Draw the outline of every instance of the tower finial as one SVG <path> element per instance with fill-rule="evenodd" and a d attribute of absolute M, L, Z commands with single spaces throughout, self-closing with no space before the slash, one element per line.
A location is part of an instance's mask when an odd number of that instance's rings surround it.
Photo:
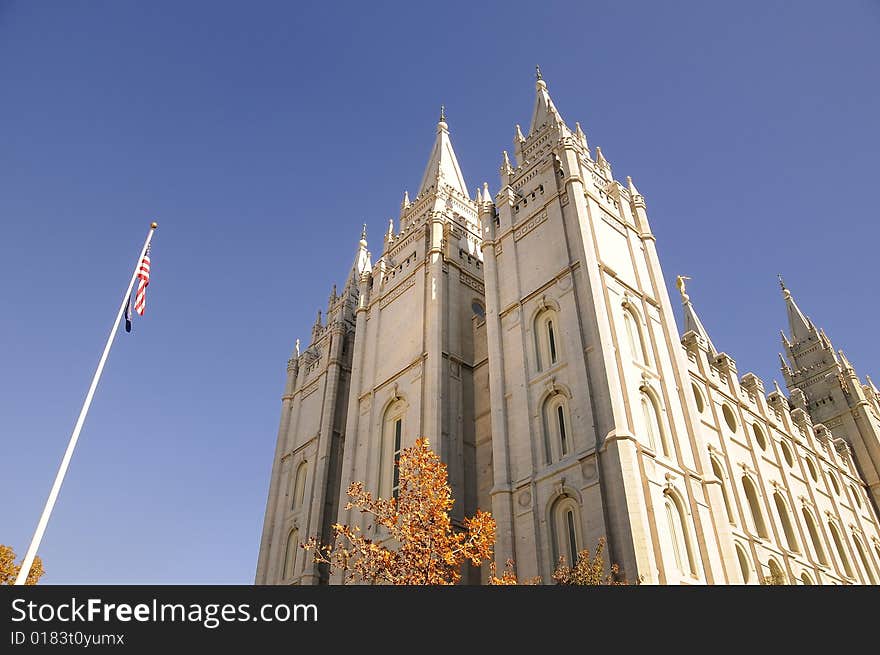
<path fill-rule="evenodd" d="M 362 232 L 360 240 L 360 244 L 362 247 L 366 247 L 367 243 L 366 238 L 366 233 L 367 225 L 365 222 L 363 225 Z"/>
<path fill-rule="evenodd" d="M 441 104 L 440 113 L 440 122 L 446 122 L 445 105 Z"/>
<path fill-rule="evenodd" d="M 540 81 L 543 80 L 543 79 L 539 64 L 535 66 L 536 74 L 536 80 Z"/>
<path fill-rule="evenodd" d="M 777 276 L 784 298 L 787 299 L 791 297 L 790 290 L 786 286 L 784 282 L 783 278 L 781 274 L 777 274 Z"/>

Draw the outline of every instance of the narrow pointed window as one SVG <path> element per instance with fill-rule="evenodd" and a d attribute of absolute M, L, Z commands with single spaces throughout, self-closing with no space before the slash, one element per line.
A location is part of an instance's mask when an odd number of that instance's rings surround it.
<path fill-rule="evenodd" d="M 547 323 L 548 340 L 550 356 L 550 363 L 554 365 L 557 361 L 556 341 L 555 338 L 553 322 L 549 319 Z"/>
<path fill-rule="evenodd" d="M 677 496 L 671 492 L 666 495 L 665 505 L 667 520 L 667 525 L 670 535 L 674 561 L 680 574 L 695 576 L 697 572 L 696 564 L 691 544 L 683 507 Z"/>
<path fill-rule="evenodd" d="M 806 508 L 802 508 L 802 513 L 813 548 L 816 557 L 819 563 L 826 565 L 828 564 L 822 543 L 818 531 L 817 526 L 810 512 Z"/>
<path fill-rule="evenodd" d="M 795 534 L 786 505 L 781 495 L 778 492 L 774 494 L 774 500 L 786 540 L 789 549 L 795 552 L 799 552 L 799 549 Z"/>
<path fill-rule="evenodd" d="M 568 454 L 568 449 L 564 411 L 563 406 L 560 404 L 557 408 L 557 419 L 561 449 L 563 454 Z"/>
<path fill-rule="evenodd" d="M 392 496 L 397 499 L 399 492 L 399 462 L 401 450 L 402 434 L 402 419 L 397 419 L 394 423 L 394 436 L 393 459 L 393 471 L 392 492 Z"/>
<path fill-rule="evenodd" d="M 296 510 L 302 505 L 305 487 L 305 481 L 307 469 L 307 464 L 304 460 L 298 467 L 296 471 L 294 484 L 292 504 L 291 509 Z"/>
<path fill-rule="evenodd" d="M 297 556 L 297 552 L 299 548 L 298 530 L 294 529 L 289 533 L 286 545 L 283 565 L 282 578 L 286 580 L 290 579 L 294 575 Z"/>
<path fill-rule="evenodd" d="M 649 444 L 652 449 L 656 449 L 656 445 L 658 441 L 663 455 L 669 457 L 671 456 L 671 452 L 659 409 L 658 404 L 653 394 L 643 389 L 641 397 L 641 403 L 644 423 L 644 427 Z"/>
<path fill-rule="evenodd" d="M 853 534 L 853 540 L 862 565 L 868 577 L 868 579 L 871 585 L 875 585 L 878 583 L 874 573 L 860 539 L 854 532 Z"/>
<path fill-rule="evenodd" d="M 553 528 L 551 534 L 554 560 L 553 564 L 554 569 L 561 557 L 565 558 L 567 565 L 572 566 L 576 564 L 578 554 L 581 548 L 580 523 L 578 516 L 580 510 L 575 499 L 569 496 L 563 496 L 555 502 L 551 509 L 550 514 L 551 523 Z"/>
<path fill-rule="evenodd" d="M 731 506 L 726 484 L 724 479 L 722 466 L 716 457 L 710 456 L 713 473 L 718 480 L 721 488 L 723 501 L 724 503 L 728 520 L 731 524 L 735 523 L 735 517 Z"/>
<path fill-rule="evenodd" d="M 399 399 L 388 407 L 385 413 L 382 435 L 380 446 L 379 496 L 383 498 L 397 497 L 399 490 L 399 459 L 403 444 L 403 423 L 405 416 L 406 406 L 403 400 Z"/>
<path fill-rule="evenodd" d="M 768 536 L 767 530 L 762 514 L 757 490 L 753 482 L 749 478 L 744 476 L 742 479 L 742 485 L 752 517 L 753 526 L 757 535 L 764 538 Z"/>
<path fill-rule="evenodd" d="M 842 537 L 834 523 L 829 520 L 828 526 L 840 561 L 846 576 L 851 578 L 854 577 L 852 568 L 849 560 L 847 556 Z"/>

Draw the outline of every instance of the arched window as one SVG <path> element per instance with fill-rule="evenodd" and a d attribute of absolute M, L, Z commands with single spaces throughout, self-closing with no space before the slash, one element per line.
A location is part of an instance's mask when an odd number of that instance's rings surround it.
<path fill-rule="evenodd" d="M 750 579 L 750 568 L 749 559 L 745 551 L 741 545 L 737 543 L 735 547 L 743 581 L 746 585 Z"/>
<path fill-rule="evenodd" d="M 543 419 L 545 456 L 548 463 L 572 452 L 572 437 L 566 397 L 563 393 L 555 393 L 547 398 L 544 404 Z"/>
<path fill-rule="evenodd" d="M 786 505 L 780 494 L 777 492 L 773 495 L 776 508 L 789 549 L 795 552 L 799 552 L 797 540 Z"/>
<path fill-rule="evenodd" d="M 671 451 L 661 417 L 657 400 L 653 393 L 643 387 L 641 397 L 641 403 L 645 433 L 648 439 L 648 443 L 652 449 L 656 450 L 658 442 L 659 442 L 663 456 L 671 456 Z"/>
<path fill-rule="evenodd" d="M 555 557 L 554 566 L 560 557 L 564 557 L 568 566 L 574 566 L 576 562 L 578 553 L 582 550 L 580 531 L 579 508 L 574 498 L 565 496 L 556 501 L 551 511 L 553 528 L 552 533 L 554 557 Z"/>
<path fill-rule="evenodd" d="M 842 537 L 836 526 L 832 521 L 828 521 L 828 527 L 837 551 L 839 559 L 843 567 L 845 574 L 849 577 L 854 577 L 851 565 L 848 559 L 845 549 Z"/>
<path fill-rule="evenodd" d="M 649 363 L 646 350 L 644 344 L 641 323 L 636 313 L 629 304 L 625 304 L 623 314 L 624 327 L 626 334 L 627 342 L 632 359 L 639 363 L 646 365 Z"/>
<path fill-rule="evenodd" d="M 835 494 L 838 495 L 840 494 L 840 488 L 838 483 L 836 477 L 831 470 L 826 471 L 826 475 L 832 487 Z"/>
<path fill-rule="evenodd" d="M 282 576 L 283 580 L 288 580 L 294 575 L 297 556 L 297 552 L 299 548 L 298 529 L 293 529 L 289 534 L 286 544 L 283 567 Z"/>
<path fill-rule="evenodd" d="M 756 487 L 749 477 L 743 475 L 742 482 L 743 488 L 752 517 L 752 521 L 757 535 L 766 539 L 768 535 L 761 510 L 758 493 Z"/>
<path fill-rule="evenodd" d="M 684 512 L 682 505 L 677 496 L 672 493 L 666 493 L 665 506 L 667 521 L 667 525 L 670 537 L 673 556 L 676 567 L 682 575 L 696 576 L 697 571 Z"/>
<path fill-rule="evenodd" d="M 758 445 L 762 451 L 766 451 L 767 444 L 763 432 L 756 422 L 753 425 L 753 432 L 755 440 Z"/>
<path fill-rule="evenodd" d="M 852 535 L 856 550 L 859 556 L 862 566 L 866 573 L 871 584 L 876 585 L 877 581 L 872 567 L 868 559 L 867 554 L 858 536 L 854 532 Z"/>
<path fill-rule="evenodd" d="M 850 490 L 857 508 L 861 508 L 862 505 L 860 495 L 860 491 L 856 486 L 851 484 L 850 486 Z"/>
<path fill-rule="evenodd" d="M 396 498 L 399 491 L 399 459 L 403 444 L 403 422 L 405 417 L 406 405 L 403 400 L 398 399 L 389 406 L 385 413 L 382 436 L 380 466 L 380 481 L 379 496 L 385 498 L 392 497 Z"/>
<path fill-rule="evenodd" d="M 554 365 L 561 359 L 561 344 L 558 315 L 554 309 L 545 309 L 536 317 L 534 326 L 537 370 L 542 370 Z"/>
<path fill-rule="evenodd" d="M 827 565 L 828 563 L 816 524 L 811 514 L 806 508 L 802 508 L 802 512 L 809 536 L 813 546 L 814 552 L 818 561 L 822 564 Z"/>
<path fill-rule="evenodd" d="M 813 581 L 812 580 L 806 572 L 804 572 L 801 576 L 801 581 L 803 585 L 808 586 L 813 585 Z"/>
<path fill-rule="evenodd" d="M 692 383 L 692 390 L 694 397 L 697 409 L 700 414 L 704 413 L 705 405 L 701 392 L 695 383 Z"/>
<path fill-rule="evenodd" d="M 774 585 L 775 584 L 788 584 L 787 577 L 777 562 L 771 558 L 768 562 L 770 577 Z"/>
<path fill-rule="evenodd" d="M 305 481 L 307 470 L 307 464 L 304 460 L 298 467 L 296 471 L 293 490 L 293 495 L 291 509 L 295 510 L 301 507 L 303 501 L 305 486 Z"/>
<path fill-rule="evenodd" d="M 728 519 L 731 524 L 735 523 L 735 517 L 730 502 L 721 464 L 716 457 L 710 455 L 710 457 L 713 473 L 718 480 L 721 488 L 723 500 L 725 506 Z"/>

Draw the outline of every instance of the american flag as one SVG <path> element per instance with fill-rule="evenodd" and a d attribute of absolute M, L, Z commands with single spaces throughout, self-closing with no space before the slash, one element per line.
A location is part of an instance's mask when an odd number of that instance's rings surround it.
<path fill-rule="evenodd" d="M 135 310 L 139 315 L 143 316 L 145 311 L 146 289 L 149 283 L 150 273 L 150 248 L 149 245 L 140 264 L 137 273 L 138 283 L 135 300 Z"/>

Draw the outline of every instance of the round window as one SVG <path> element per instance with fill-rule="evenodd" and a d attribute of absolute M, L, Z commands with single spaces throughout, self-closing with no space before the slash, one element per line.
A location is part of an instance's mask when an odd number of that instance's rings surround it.
<path fill-rule="evenodd" d="M 784 442 L 780 440 L 780 448 L 782 452 L 783 457 L 789 467 L 792 467 L 794 463 L 793 455 L 788 445 Z"/>
<path fill-rule="evenodd" d="M 737 429 L 737 425 L 734 413 L 728 404 L 724 404 L 722 408 L 722 412 L 726 423 L 730 430 L 735 433 Z"/>
<path fill-rule="evenodd" d="M 829 470 L 826 474 L 835 494 L 840 495 L 840 490 L 839 485 L 834 474 Z"/>
<path fill-rule="evenodd" d="M 805 461 L 809 473 L 811 478 L 815 483 L 817 480 L 817 473 L 816 468 L 814 464 L 811 459 L 807 458 Z"/>
<path fill-rule="evenodd" d="M 766 440 L 762 431 L 757 424 L 753 424 L 753 431 L 756 442 L 762 451 L 766 450 L 767 445 Z"/>

